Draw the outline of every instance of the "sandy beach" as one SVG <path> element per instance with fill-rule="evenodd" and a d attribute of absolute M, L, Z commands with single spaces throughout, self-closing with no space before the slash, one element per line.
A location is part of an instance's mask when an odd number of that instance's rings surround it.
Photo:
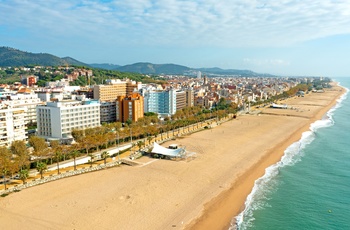
<path fill-rule="evenodd" d="M 162 146 L 167 146 L 174 143 L 185 146 L 188 151 L 197 153 L 195 159 L 187 161 L 178 161 L 162 160 L 145 157 L 138 159 L 140 166 L 123 166 L 72 177 L 23 190 L 0 199 L 0 222 L 3 229 L 139 229 L 227 229 L 232 218 L 243 210 L 245 200 L 254 185 L 254 181 L 264 174 L 265 168 L 279 161 L 287 147 L 294 142 L 300 139 L 302 133 L 308 130 L 311 123 L 323 117 L 345 90 L 337 85 L 323 93 L 313 93 L 279 102 L 288 104 L 291 109 L 280 109 L 262 108 L 260 114 L 239 116 L 214 128 L 199 132 L 167 142 Z"/>

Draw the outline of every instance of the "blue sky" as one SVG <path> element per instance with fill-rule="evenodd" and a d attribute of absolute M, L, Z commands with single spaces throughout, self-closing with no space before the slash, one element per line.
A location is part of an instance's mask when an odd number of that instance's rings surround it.
<path fill-rule="evenodd" d="M 256 72 L 284 75 L 341 76 L 350 76 L 350 2 L 345 0 L 220 0 L 36 0 L 0 0 L 0 46 L 7 46 L 34 53 L 49 53 L 61 57 L 69 56 L 86 63 L 107 63 L 123 65 L 139 62 L 150 62 L 158 64 L 173 63 L 196 68 L 203 67 L 218 67 L 228 69 L 248 69 Z"/>

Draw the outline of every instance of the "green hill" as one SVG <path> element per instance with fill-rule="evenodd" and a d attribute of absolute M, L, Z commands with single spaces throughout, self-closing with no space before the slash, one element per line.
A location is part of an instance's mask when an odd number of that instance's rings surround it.
<path fill-rule="evenodd" d="M 132 72 L 146 74 L 182 74 L 186 71 L 190 70 L 190 68 L 189 67 L 173 64 L 155 64 L 143 62 L 139 62 L 141 63 L 137 63 L 129 65 L 121 66 L 115 69 L 116 70 L 123 72 Z"/>
<path fill-rule="evenodd" d="M 13 48 L 7 47 L 0 47 L 0 66 L 3 67 L 26 66 L 30 65 L 51 66 L 70 65 L 89 66 L 86 64 L 69 57 L 61 58 L 50 54 L 44 53 L 32 53 L 18 50 Z"/>

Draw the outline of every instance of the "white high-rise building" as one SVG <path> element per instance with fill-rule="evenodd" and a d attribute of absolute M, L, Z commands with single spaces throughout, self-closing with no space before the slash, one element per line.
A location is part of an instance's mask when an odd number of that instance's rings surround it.
<path fill-rule="evenodd" d="M 197 79 L 201 79 L 201 71 L 198 71 L 197 74 Z"/>
<path fill-rule="evenodd" d="M 39 99 L 37 94 L 30 92 L 18 92 L 15 94 L 13 94 L 6 96 L 1 97 L 2 103 L 12 108 L 25 108 L 26 110 L 26 116 L 25 118 L 26 124 L 36 123 L 36 106 L 45 104 Z"/>
<path fill-rule="evenodd" d="M 67 101 L 49 102 L 44 106 L 37 106 L 37 135 L 46 139 L 50 139 L 65 140 L 71 139 L 71 131 L 74 129 L 82 129 L 95 127 L 100 126 L 100 103 L 96 100 L 91 100 L 87 101 Z"/>
<path fill-rule="evenodd" d="M 26 109 L 24 108 L 12 108 L 6 105 L 2 104 L 0 104 L 0 146 L 7 145 L 7 146 L 11 145 L 12 142 L 16 140 L 25 140 L 27 139 L 26 132 L 26 123 L 25 119 L 26 115 Z"/>

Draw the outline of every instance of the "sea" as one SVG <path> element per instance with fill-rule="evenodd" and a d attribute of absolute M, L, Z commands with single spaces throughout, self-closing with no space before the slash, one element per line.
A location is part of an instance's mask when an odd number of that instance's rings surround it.
<path fill-rule="evenodd" d="M 301 139 L 288 147 L 285 151 L 281 161 L 267 168 L 264 176 L 256 181 L 253 189 L 245 203 L 245 210 L 232 220 L 237 224 L 232 224 L 230 229 L 249 230 L 294 230 L 298 229 L 317 230 L 323 229 L 334 230 L 350 229 L 350 97 L 348 90 L 337 102 L 337 103 L 322 119 L 317 121 L 310 126 L 310 130 L 302 134 Z M 350 90 L 350 78 L 333 78 L 342 86 Z"/>

